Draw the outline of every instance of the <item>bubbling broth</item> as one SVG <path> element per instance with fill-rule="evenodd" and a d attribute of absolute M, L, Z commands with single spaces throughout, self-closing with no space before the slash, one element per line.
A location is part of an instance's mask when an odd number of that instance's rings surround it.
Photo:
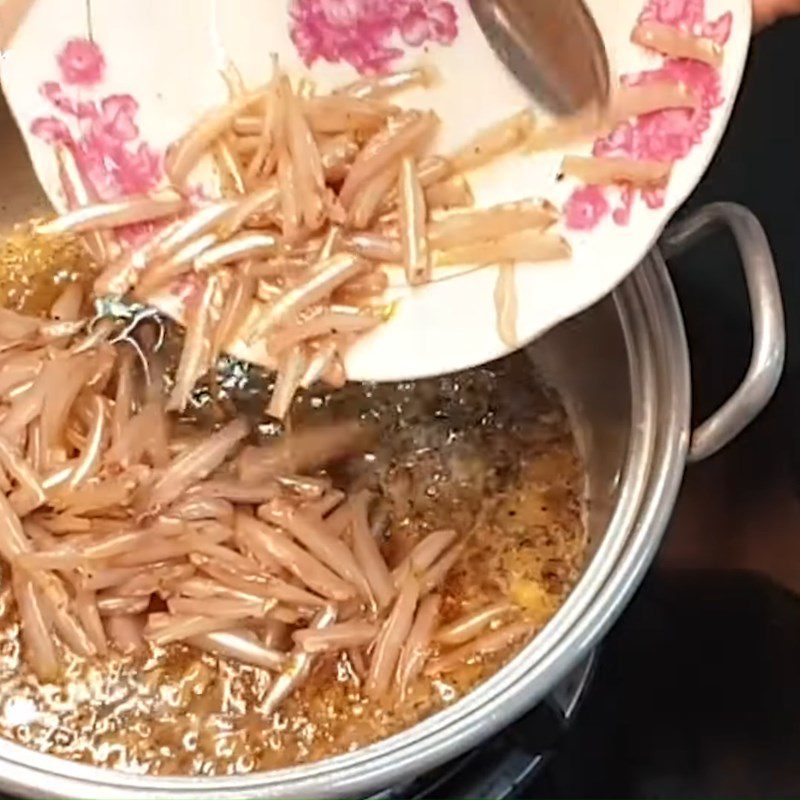
<path fill-rule="evenodd" d="M 0 735 L 32 749 L 89 764 L 154 775 L 223 775 L 275 769 L 349 751 L 395 734 L 461 698 L 520 652 L 560 607 L 579 577 L 588 549 L 582 514 L 584 470 L 558 396 L 541 384 L 525 355 L 517 354 L 493 365 L 442 378 L 392 385 L 348 385 L 334 392 L 307 392 L 299 397 L 286 424 L 266 423 L 262 408 L 269 385 L 262 372 L 228 360 L 213 380 L 195 390 L 193 407 L 180 417 L 157 417 L 168 429 L 165 462 L 138 455 L 127 472 L 116 463 L 112 444 L 89 477 L 65 492 L 43 481 L 44 494 L 33 500 L 24 493 L 48 465 L 24 437 L 0 449 L 5 478 L 6 519 L 17 516 L 26 549 L 0 539 L 4 567 L 0 589 Z M 27 275 L 22 292 L 5 297 L 7 307 L 30 314 L 50 308 L 56 285 L 72 279 L 69 244 L 63 252 L 52 251 L 43 272 Z M 195 477 L 180 495 L 165 493 L 165 477 L 180 459 L 239 427 L 224 462 Z M 67 469 L 83 463 L 93 424 L 78 393 L 63 438 L 48 457 Z M 124 393 L 119 388 L 122 357 L 104 340 L 105 380 L 85 390 L 111 416 Z M 31 598 L 38 599 L 57 668 L 49 673 L 31 635 Z M 1 337 L 20 329 L 28 338 L 18 357 L 25 359 L 39 336 L 52 335 L 52 321 L 35 332 L 32 317 L 4 316 Z M 92 355 L 90 344 L 70 336 L 48 342 L 47 364 Z M 366 589 L 330 599 L 342 586 L 351 549 L 366 578 Z M 128 476 L 136 489 L 126 499 L 98 501 L 94 495 Z M 294 553 L 251 551 L 252 541 L 287 541 L 294 535 Z M 121 537 L 153 533 L 136 551 L 116 549 Z M 231 620 L 180 634 L 180 625 L 216 616 Z M 377 558 L 389 582 L 384 600 L 372 575 Z M 304 463 L 297 453 L 325 448 L 339 451 Z M 146 393 L 132 407 L 131 425 L 152 400 Z M 356 531 L 359 518 L 374 549 L 366 553 Z M 175 524 L 193 547 L 175 550 Z M 322 562 L 339 566 L 314 579 L 302 569 L 319 570 Z M 315 521 L 312 534 L 294 529 L 298 518 Z M 144 553 L 150 546 L 170 551 L 161 561 Z M 17 396 L 5 395 L 5 426 Z M 64 606 L 47 605 L 57 584 Z M 27 267 L 9 250 L 15 270 Z M 291 571 L 299 549 L 305 561 Z M 118 629 L 120 619 L 138 629 Z M 27 473 L 18 462 L 27 453 Z"/>
<path fill-rule="evenodd" d="M 538 384 L 527 358 L 519 354 L 497 364 L 448 377 L 390 386 L 351 385 L 331 394 L 308 394 L 298 402 L 290 426 L 300 432 L 311 425 L 358 418 L 377 426 L 378 434 L 367 451 L 337 462 L 326 474 L 336 488 L 350 492 L 367 489 L 376 497 L 368 518 L 389 569 L 401 570 L 417 544 L 434 532 L 447 530 L 461 546 L 439 586 L 434 632 L 421 669 L 405 687 L 394 681 L 383 697 L 365 692 L 373 646 L 316 655 L 306 680 L 274 710 L 264 704 L 277 679 L 274 672 L 177 643 L 160 646 L 151 642 L 141 653 L 123 656 L 111 648 L 107 657 L 80 658 L 58 643 L 63 672 L 58 682 L 40 682 L 24 658 L 16 607 L 8 580 L 4 581 L 0 611 L 0 734 L 36 750 L 85 763 L 148 774 L 222 775 L 264 770 L 306 762 L 358 748 L 402 730 L 459 699 L 513 657 L 550 619 L 577 581 L 587 550 L 581 510 L 584 473 L 566 417 L 555 395 Z M 237 376 L 238 406 L 245 407 L 260 395 L 259 380 Z M 273 647 L 290 649 L 292 625 L 265 632 Z M 202 407 L 197 418 L 184 420 L 187 431 L 206 422 Z M 260 434 L 268 441 L 275 431 L 261 426 Z"/>

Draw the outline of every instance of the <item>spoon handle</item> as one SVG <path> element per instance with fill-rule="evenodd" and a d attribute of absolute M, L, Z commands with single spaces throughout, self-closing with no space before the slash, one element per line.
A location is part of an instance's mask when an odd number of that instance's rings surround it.
<path fill-rule="evenodd" d="M 594 20 L 583 0 L 469 0 L 478 22 L 497 56 L 533 96 L 538 101 L 557 116 L 566 116 L 607 103 L 610 87 L 609 63 L 604 43 Z"/>

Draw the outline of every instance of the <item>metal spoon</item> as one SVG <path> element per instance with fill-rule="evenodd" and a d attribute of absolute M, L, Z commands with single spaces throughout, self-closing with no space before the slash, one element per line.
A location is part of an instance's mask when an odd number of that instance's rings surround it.
<path fill-rule="evenodd" d="M 490 45 L 498 57 L 532 96 L 556 116 L 569 116 L 593 107 L 601 107 L 607 103 L 610 89 L 609 64 L 605 47 L 597 26 L 583 0 L 470 0 L 470 5 Z"/>

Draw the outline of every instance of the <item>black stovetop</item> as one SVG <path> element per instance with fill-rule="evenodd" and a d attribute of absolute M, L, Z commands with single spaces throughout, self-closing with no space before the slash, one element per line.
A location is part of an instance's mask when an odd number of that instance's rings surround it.
<path fill-rule="evenodd" d="M 800 176 L 800 95 L 790 85 L 800 63 L 800 18 L 764 34 L 755 42 L 743 90 L 721 151 L 686 209 L 719 199 L 741 202 L 759 215 L 773 245 L 786 305 L 789 342 L 787 373 L 769 410 L 735 444 L 709 462 L 690 468 L 662 552 L 636 598 L 598 652 L 592 680 L 569 725 L 541 708 L 466 760 L 437 772 L 430 783 L 396 788 L 393 797 L 615 797 L 800 797 L 800 417 Z M 750 334 L 744 286 L 730 244 L 722 242 L 672 268 L 686 320 L 692 356 L 696 414 L 701 419 L 727 397 L 745 372 L 749 356 Z"/>
<path fill-rule="evenodd" d="M 657 797 L 797 797 L 800 792 L 800 765 L 797 754 L 800 743 L 800 682 L 797 669 L 800 657 L 800 597 L 755 573 L 734 571 L 656 571 L 602 649 L 594 681 L 574 728 L 568 733 L 549 768 L 516 796 L 523 797 Z"/>

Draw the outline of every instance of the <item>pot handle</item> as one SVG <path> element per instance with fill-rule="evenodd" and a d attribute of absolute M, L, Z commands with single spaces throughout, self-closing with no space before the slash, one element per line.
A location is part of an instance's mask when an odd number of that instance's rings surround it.
<path fill-rule="evenodd" d="M 735 239 L 747 284 L 753 332 L 753 349 L 749 369 L 738 389 L 712 416 L 693 431 L 688 452 L 688 462 L 698 462 L 712 456 L 732 441 L 762 411 L 774 394 L 780 379 L 785 361 L 786 341 L 784 314 L 780 288 L 770 246 L 762 226 L 753 213 L 738 204 L 719 202 L 707 205 L 686 219 L 670 226 L 661 239 L 661 247 L 667 258 L 680 254 L 722 226 L 728 228 Z"/>

